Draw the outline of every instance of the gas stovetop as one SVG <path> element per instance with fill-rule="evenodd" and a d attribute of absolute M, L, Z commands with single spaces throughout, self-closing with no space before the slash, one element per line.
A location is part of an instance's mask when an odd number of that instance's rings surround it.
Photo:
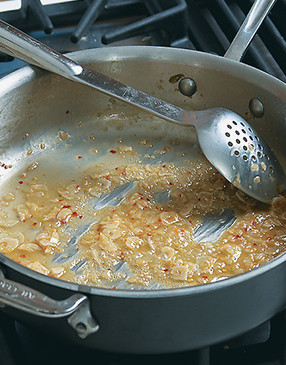
<path fill-rule="evenodd" d="M 253 1 L 249 0 L 101 0 L 94 1 L 86 0 L 65 1 L 61 0 L 9 0 L 0 2 L 0 18 L 23 30 L 49 46 L 63 53 L 91 48 L 106 47 L 117 45 L 154 45 L 184 48 L 223 55 L 248 11 Z M 37 330 L 26 327 L 0 312 L 0 365 L 67 364 L 77 364 L 81 362 L 96 362 L 100 364 L 142 364 L 147 362 L 156 361 L 158 365 L 167 365 L 176 362 L 201 365 L 217 364 L 286 365 L 286 327 L 285 312 L 281 313 L 257 328 L 239 337 L 212 347 L 183 353 L 163 355 L 135 355 L 113 354 L 72 347 Z M 286 14 L 286 0 L 278 0 L 270 15 L 265 21 L 242 61 L 286 81 L 286 48 L 284 18 L 282 14 Z M 0 53 L 0 74 L 5 74 L 26 65 L 22 62 Z"/>
<path fill-rule="evenodd" d="M 167 46 L 191 49 L 220 55 L 224 54 L 252 4 L 253 0 L 99 0 L 95 1 L 83 0 L 66 1 L 60 0 L 9 0 L 0 2 L 0 18 L 25 31 L 49 46 L 63 53 L 90 48 L 104 47 L 116 45 L 152 45 Z M 242 61 L 286 81 L 286 48 L 284 18 L 282 14 L 286 14 L 286 0 L 278 0 L 271 13 L 264 22 Z M 0 72 L 3 73 L 23 66 L 22 62 L 15 60 L 11 62 L 11 57 L 0 54 Z M 8 11 L 9 3 L 12 10 Z"/>

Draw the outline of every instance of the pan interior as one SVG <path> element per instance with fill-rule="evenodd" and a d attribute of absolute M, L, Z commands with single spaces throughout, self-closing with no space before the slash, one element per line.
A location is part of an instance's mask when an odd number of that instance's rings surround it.
<path fill-rule="evenodd" d="M 123 104 L 79 85 L 75 85 L 56 76 L 36 71 L 33 78 L 16 89 L 12 89 L 1 98 L 1 121 L 3 132 L 1 136 L 1 162 L 2 166 L 1 187 L 3 193 L 17 188 L 23 172 L 32 162 L 39 161 L 39 169 L 37 173 L 46 174 L 50 180 L 56 179 L 64 182 L 76 178 L 90 165 L 104 158 L 112 165 L 118 159 L 109 151 L 121 144 L 130 146 L 141 155 L 142 163 L 154 164 L 175 163 L 185 167 L 188 160 L 201 160 L 202 156 L 198 148 L 195 132 L 192 128 L 179 127 L 149 116 Z M 99 71 L 110 74 L 124 82 L 132 85 L 183 107 L 191 109 L 201 109 L 220 106 L 229 108 L 244 116 L 249 114 L 248 102 L 253 96 L 263 100 L 265 104 L 265 116 L 260 120 L 254 120 L 249 115 L 249 120 L 277 152 L 278 157 L 285 157 L 284 144 L 280 143 L 284 138 L 283 121 L 280 116 L 283 106 L 270 91 L 257 86 L 251 81 L 247 84 L 236 75 L 224 75 L 218 64 L 208 68 L 202 67 L 198 61 L 195 66 L 171 61 L 164 62 L 160 59 L 160 73 L 158 69 L 158 61 L 151 60 L 118 61 L 95 63 Z M 183 97 L 178 92 L 176 83 L 170 82 L 177 75 L 190 75 L 197 81 L 199 92 L 192 98 Z M 225 220 L 227 225 L 222 224 L 222 216 L 217 216 L 215 220 L 222 230 L 228 226 L 232 218 L 231 212 Z M 156 154 L 170 144 L 172 148 L 168 153 Z M 210 217 L 212 229 L 208 233 L 212 234 L 218 230 Z M 152 283 L 147 289 L 162 288 L 156 283 Z M 144 140 L 149 140 L 149 147 L 137 143 Z M 126 286 L 123 281 L 122 288 L 136 288 L 136 286 Z M 116 269 L 125 270 L 120 264 Z M 272 124 L 267 123 L 271 115 Z M 211 239 L 203 234 L 204 240 Z M 139 76 L 138 69 L 142 71 Z M 180 142 L 172 144 L 176 140 Z"/>
<path fill-rule="evenodd" d="M 13 192 L 18 192 L 17 199 L 5 209 L 12 220 L 17 218 L 17 206 L 22 205 L 23 194 L 19 191 L 24 187 L 28 170 L 29 179 L 36 183 L 44 181 L 50 187 L 55 181 L 57 186 L 79 181 L 93 164 L 103 163 L 111 168 L 115 168 L 121 164 L 127 165 L 133 163 L 156 165 L 162 165 L 169 163 L 188 168 L 190 161 L 199 161 L 204 159 L 198 146 L 195 132 L 192 127 L 179 127 L 175 125 L 169 125 L 166 132 L 166 123 L 144 114 L 122 113 L 122 107 L 113 106 L 112 115 L 109 110 L 101 112 L 99 117 L 75 119 L 70 116 L 71 126 L 66 124 L 64 129 L 55 125 L 50 127 L 44 134 L 30 136 L 29 132 L 24 133 L 23 139 L 14 149 L 14 156 L 10 155 L 10 163 L 5 162 L 6 170 L 11 172 L 2 178 L 1 185 L 2 196 L 6 196 Z M 87 214 L 76 227 L 70 227 L 67 223 L 66 232 L 73 234 L 91 221 L 96 222 L 95 212 L 90 201 L 83 201 Z M 116 288 L 121 289 L 142 289 L 146 290 L 163 289 L 163 285 L 152 281 L 148 286 L 140 286 L 128 283 L 124 280 L 116 281 Z M 68 259 L 73 271 L 79 279 L 86 260 L 77 257 L 75 251 Z M 216 224 L 222 228 L 220 215 L 211 217 L 212 225 L 212 232 L 204 231 L 201 226 L 200 232 L 205 240 L 209 235 L 217 235 L 215 231 Z M 113 153 L 119 146 L 129 146 L 136 154 L 136 158 L 127 154 L 123 158 Z M 40 231 L 22 224 L 22 231 L 32 242 Z M 127 265 L 122 262 L 114 267 L 114 271 L 129 275 L 130 271 Z M 167 191 L 159 193 L 157 200 L 167 199 Z M 106 281 L 103 286 L 114 288 L 114 283 Z M 229 216 L 232 220 L 232 213 L 228 213 L 225 226 L 229 225 Z M 167 146 L 171 146 L 170 151 L 163 150 Z M 73 111 L 66 110 L 67 117 Z"/>

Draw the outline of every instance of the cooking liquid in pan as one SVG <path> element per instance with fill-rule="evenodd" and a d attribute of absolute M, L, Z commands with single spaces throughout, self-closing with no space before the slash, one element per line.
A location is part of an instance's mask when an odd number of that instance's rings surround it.
<path fill-rule="evenodd" d="M 99 287 L 128 288 L 149 287 L 153 283 L 158 283 L 160 287 L 180 287 L 203 284 L 239 274 L 259 266 L 285 251 L 286 229 L 286 199 L 282 196 L 274 199 L 272 206 L 266 206 L 246 196 L 223 178 L 205 159 L 196 146 L 177 139 L 146 139 L 142 136 L 116 138 L 111 143 L 109 138 L 100 137 L 100 145 L 94 135 L 90 135 L 87 142 L 73 142 L 65 132 L 59 132 L 60 144 L 54 148 L 47 149 L 33 160 L 31 155 L 27 166 L 5 182 L 2 192 L 0 219 L 0 252 L 14 260 L 38 272 L 65 280 Z M 223 233 L 216 242 L 196 242 L 194 238 L 195 231 L 209 214 L 218 214 L 229 207 L 237 217 L 235 223 Z M 118 206 L 108 206 L 96 211 L 92 207 L 95 200 L 103 194 L 111 192 L 117 187 L 130 181 L 138 181 Z M 66 244 L 79 226 L 95 222 L 78 241 L 77 252 L 70 260 L 62 263 L 52 260 L 61 252 L 64 256 Z M 169 191 L 170 201 L 161 203 L 155 200 L 156 193 Z M 124 263 L 124 270 L 115 270 Z"/>

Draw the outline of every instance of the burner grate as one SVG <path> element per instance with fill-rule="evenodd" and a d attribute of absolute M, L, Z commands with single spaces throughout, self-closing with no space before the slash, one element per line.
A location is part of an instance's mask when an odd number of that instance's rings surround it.
<path fill-rule="evenodd" d="M 71 35 L 71 40 L 76 43 L 84 36 L 85 36 L 97 20 L 106 20 L 114 17 L 119 18 L 131 16 L 141 16 L 143 19 L 124 26 L 110 34 L 104 34 L 104 43 L 108 44 L 112 42 L 124 39 L 149 32 L 165 30 L 168 34 L 168 40 L 165 44 L 174 42 L 178 39 L 186 37 L 187 31 L 187 6 L 185 0 L 95 0 L 91 1 L 85 0 L 71 1 L 71 2 L 47 5 L 42 5 L 41 0 L 22 0 L 22 5 L 20 9 L 1 13 L 1 19 L 27 32 L 38 30 L 42 30 L 47 34 L 53 33 L 54 27 L 74 26 L 75 28 Z"/>
<path fill-rule="evenodd" d="M 85 0 L 79 0 L 56 4 L 44 5 L 38 0 L 22 0 L 21 8 L 13 11 L 2 12 L 0 16 L 3 20 L 15 26 L 63 53 L 81 49 L 99 47 L 138 36 L 148 38 L 148 45 L 175 46 L 187 48 L 192 48 L 187 35 L 187 3 L 183 0 L 95 0 L 91 1 Z M 0 61 L 8 62 L 12 58 L 0 53 Z M 43 31 L 50 36 L 44 36 Z"/>

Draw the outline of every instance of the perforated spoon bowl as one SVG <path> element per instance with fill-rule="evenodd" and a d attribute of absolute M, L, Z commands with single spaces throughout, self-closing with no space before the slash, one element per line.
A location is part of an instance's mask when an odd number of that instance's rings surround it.
<path fill-rule="evenodd" d="M 268 145 L 250 125 L 239 115 L 229 110 L 221 108 L 215 108 L 202 111 L 188 111 L 178 107 L 133 88 L 88 68 L 60 54 L 8 24 L 0 20 L 0 50 L 25 61 L 58 74 L 71 80 L 88 85 L 106 94 L 121 100 L 168 121 L 182 125 L 190 125 L 195 127 L 202 152 L 218 171 L 229 181 L 245 193 L 263 202 L 269 202 L 285 188 L 285 174 L 280 164 Z M 262 1 L 259 7 L 258 18 L 252 17 L 252 11 L 248 16 L 245 23 L 251 32 L 245 32 L 250 39 L 258 27 L 251 28 L 251 24 L 255 23 L 259 24 L 270 9 L 268 2 Z"/>

